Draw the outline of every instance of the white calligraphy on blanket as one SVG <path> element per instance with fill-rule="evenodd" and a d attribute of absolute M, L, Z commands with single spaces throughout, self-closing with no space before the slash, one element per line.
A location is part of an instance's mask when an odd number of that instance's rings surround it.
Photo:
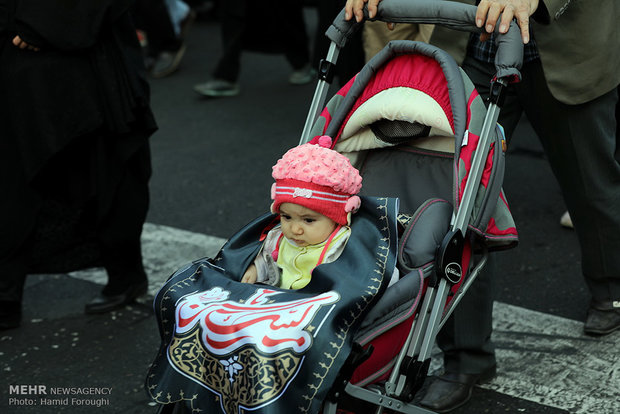
<path fill-rule="evenodd" d="M 190 331 L 199 323 L 202 329 L 201 339 L 208 350 L 215 355 L 226 355 L 246 344 L 251 344 L 263 353 L 273 354 L 287 348 L 292 349 L 300 354 L 310 347 L 313 338 L 306 330 L 321 307 L 337 302 L 340 297 L 336 292 L 329 292 L 307 298 L 284 302 L 273 302 L 272 297 L 283 292 L 266 289 L 260 289 L 243 303 L 236 301 L 228 300 L 229 292 L 217 287 L 184 297 L 176 306 L 176 332 L 180 334 Z"/>

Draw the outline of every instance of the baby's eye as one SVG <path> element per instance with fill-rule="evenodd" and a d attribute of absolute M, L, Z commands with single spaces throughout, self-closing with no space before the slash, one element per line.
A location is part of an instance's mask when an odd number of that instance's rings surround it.
<path fill-rule="evenodd" d="M 315 219 L 311 218 L 305 218 L 304 221 L 309 224 L 310 224 L 316 221 Z"/>
<path fill-rule="evenodd" d="M 281 214 L 281 218 L 285 220 L 291 220 L 291 216 L 283 214 Z"/>

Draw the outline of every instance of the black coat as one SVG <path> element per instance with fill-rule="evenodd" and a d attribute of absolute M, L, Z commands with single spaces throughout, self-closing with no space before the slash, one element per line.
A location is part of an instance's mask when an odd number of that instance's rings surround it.
<path fill-rule="evenodd" d="M 118 184 L 130 165 L 129 160 L 142 151 L 141 174 L 148 182 L 150 167 L 148 152 L 148 137 L 157 129 L 149 104 L 149 90 L 144 71 L 141 51 L 129 13 L 130 0 L 0 0 L 0 193 L 3 199 L 0 205 L 0 225 L 4 230 L 0 238 L 0 262 L 31 234 L 46 199 L 55 197 L 66 205 L 77 205 L 95 197 L 97 207 L 95 217 L 103 217 L 113 200 Z M 11 43 L 16 34 L 29 44 L 39 47 L 40 51 L 21 50 Z"/>

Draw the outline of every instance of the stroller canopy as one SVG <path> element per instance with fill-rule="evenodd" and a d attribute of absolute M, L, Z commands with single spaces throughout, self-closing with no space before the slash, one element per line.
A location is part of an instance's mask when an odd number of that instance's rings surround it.
<path fill-rule="evenodd" d="M 449 54 L 438 48 L 421 42 L 392 41 L 366 65 L 358 75 L 344 86 L 328 103 L 311 130 L 312 143 L 321 135 L 333 136 L 334 148 L 350 157 L 359 168 L 367 151 L 391 147 L 410 142 L 417 147 L 450 155 L 452 159 L 452 192 L 450 200 L 455 210 L 459 208 L 474 156 L 477 150 L 486 111 L 486 107 L 472 83 Z M 491 249 L 514 247 L 518 239 L 516 228 L 501 187 L 504 171 L 504 136 L 500 126 L 495 129 L 468 229 L 479 235 L 479 241 Z M 415 192 L 415 188 L 397 188 L 394 193 Z M 406 171 L 393 171 L 394 175 L 410 173 Z M 398 180 L 392 180 L 393 186 L 400 186 Z"/>

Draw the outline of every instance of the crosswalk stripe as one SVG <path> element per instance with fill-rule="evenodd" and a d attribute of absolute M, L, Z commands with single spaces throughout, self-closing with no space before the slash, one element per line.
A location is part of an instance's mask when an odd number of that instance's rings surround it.
<path fill-rule="evenodd" d="M 563 409 L 575 414 L 582 413 L 613 414 L 620 413 L 620 331 L 597 339 L 583 334 L 583 323 L 502 303 L 496 302 L 494 308 L 494 327 L 493 340 L 497 346 L 498 374 L 496 379 L 483 387 L 545 405 Z"/>
<path fill-rule="evenodd" d="M 493 340 L 497 347 L 498 373 L 497 378 L 481 387 L 497 392 L 575 413 L 606 414 L 620 414 L 620 331 L 600 338 L 583 336 L 583 323 L 499 302 L 494 307 L 494 327 Z M 172 273 L 186 263 L 204 257 L 213 257 L 225 242 L 225 239 L 146 222 L 142 237 L 144 261 L 149 278 L 149 294 L 154 295 Z M 105 285 L 107 278 L 105 272 L 99 268 L 71 273 L 71 276 Z M 436 351 L 431 371 L 437 370 L 440 366 L 440 356 Z"/>
<path fill-rule="evenodd" d="M 142 249 L 144 266 L 149 278 L 149 294 L 154 295 L 173 272 L 188 262 L 205 257 L 214 257 L 226 240 L 221 238 L 202 234 L 166 226 L 149 223 L 145 223 L 142 235 Z M 105 284 L 107 280 L 106 272 L 102 269 L 89 269 L 70 273 L 70 276 L 100 284 Z"/>

